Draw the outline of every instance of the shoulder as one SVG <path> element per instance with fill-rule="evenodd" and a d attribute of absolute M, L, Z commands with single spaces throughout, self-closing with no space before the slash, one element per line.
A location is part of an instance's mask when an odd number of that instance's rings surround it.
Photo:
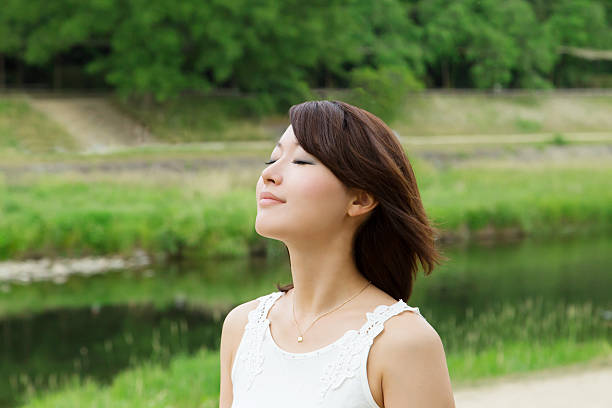
<path fill-rule="evenodd" d="M 440 407 L 454 407 L 454 403 L 443 344 L 437 331 L 422 317 L 412 311 L 405 311 L 385 321 L 385 328 L 381 337 L 378 356 L 382 377 L 382 384 L 385 407 L 397 407 L 406 405 Z"/>
<path fill-rule="evenodd" d="M 236 306 L 229 311 L 224 319 L 222 330 L 222 337 L 221 341 L 229 337 L 237 343 L 238 343 L 241 337 L 249 318 L 249 313 L 255 310 L 261 302 L 270 297 L 275 297 L 277 292 L 273 292 L 266 295 L 264 295 Z"/>
<path fill-rule="evenodd" d="M 250 312 L 256 309 L 257 307 L 264 298 L 273 294 L 269 294 L 254 299 L 238 305 L 234 307 L 228 312 L 223 321 L 220 344 L 220 351 L 222 363 L 228 367 L 232 366 L 234 357 L 240 342 L 243 336 L 245 328 L 248 322 Z"/>
<path fill-rule="evenodd" d="M 426 345 L 441 344 L 440 338 L 437 332 L 429 323 L 425 318 L 420 315 L 414 310 L 409 310 L 403 311 L 389 319 L 385 323 L 384 337 L 384 342 L 395 348 L 409 348 L 417 345 L 422 346 Z"/>
<path fill-rule="evenodd" d="M 243 331 L 248 321 L 248 316 L 251 311 L 256 309 L 260 302 L 264 297 L 262 296 L 238 305 L 231 309 L 226 316 L 223 323 L 222 333 L 231 335 L 233 337 Z"/>
<path fill-rule="evenodd" d="M 390 369 L 394 369 L 398 362 L 397 358 L 399 354 L 405 358 L 411 358 L 413 354 L 419 354 L 424 352 L 431 353 L 438 353 L 443 352 L 443 347 L 441 339 L 436 330 L 421 316 L 416 311 L 410 310 L 405 310 L 387 320 L 384 324 L 384 329 L 380 336 L 377 347 L 380 351 L 378 353 L 379 361 L 384 362 L 381 368 L 386 370 Z"/>

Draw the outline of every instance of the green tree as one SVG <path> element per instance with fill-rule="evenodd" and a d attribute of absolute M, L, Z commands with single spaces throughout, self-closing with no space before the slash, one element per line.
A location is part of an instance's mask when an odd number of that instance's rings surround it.
<path fill-rule="evenodd" d="M 490 88 L 496 86 L 509 86 L 513 81 L 523 86 L 549 86 L 546 77 L 554 61 L 554 50 L 550 43 L 551 36 L 545 27 L 541 27 L 537 20 L 530 4 L 523 0 L 509 0 L 502 2 L 491 0 L 420 1 L 418 11 L 420 20 L 424 26 L 425 33 L 423 44 L 426 51 L 425 58 L 428 63 L 440 71 L 443 86 L 452 87 L 466 69 L 469 73 L 468 84 L 480 88 Z"/>
<path fill-rule="evenodd" d="M 362 67 L 352 71 L 351 86 L 354 90 L 354 96 L 350 101 L 358 106 L 367 110 L 378 116 L 383 120 L 391 123 L 401 111 L 404 106 L 406 97 L 409 92 L 420 91 L 423 87 L 422 82 L 416 79 L 412 71 L 404 64 L 402 65 L 386 65 L 376 69 L 369 67 Z"/>

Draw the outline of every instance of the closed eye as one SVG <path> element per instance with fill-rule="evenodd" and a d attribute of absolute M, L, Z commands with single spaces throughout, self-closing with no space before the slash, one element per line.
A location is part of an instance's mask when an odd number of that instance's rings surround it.
<path fill-rule="evenodd" d="M 313 164 L 308 162 L 299 160 L 294 160 L 293 163 L 302 165 L 303 164 Z M 267 165 L 274 163 L 277 160 L 270 160 L 270 161 L 263 163 Z"/>

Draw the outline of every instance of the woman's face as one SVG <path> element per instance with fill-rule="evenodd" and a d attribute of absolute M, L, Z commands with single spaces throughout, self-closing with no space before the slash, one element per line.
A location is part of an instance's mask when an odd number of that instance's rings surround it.
<path fill-rule="evenodd" d="M 255 229 L 258 234 L 286 242 L 301 242 L 307 240 L 330 240 L 343 226 L 351 200 L 349 191 L 329 169 L 313 156 L 305 151 L 297 142 L 290 124 L 270 156 L 270 163 L 263 170 L 256 186 L 257 210 Z M 272 193 L 282 201 L 260 199 L 263 192 Z"/>

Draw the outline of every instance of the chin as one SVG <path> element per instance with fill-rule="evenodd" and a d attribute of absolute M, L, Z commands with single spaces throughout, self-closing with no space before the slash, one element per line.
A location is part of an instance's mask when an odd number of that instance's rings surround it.
<path fill-rule="evenodd" d="M 282 225 L 275 225 L 267 220 L 261 219 L 259 215 L 258 215 L 255 221 L 255 231 L 263 237 L 273 239 L 282 240 L 282 237 L 286 235 L 284 229 Z"/>
<path fill-rule="evenodd" d="M 278 217 L 266 217 L 258 214 L 255 223 L 255 230 L 259 235 L 263 237 L 280 241 L 286 245 L 290 242 L 294 243 L 301 242 L 306 243 L 319 242 L 330 236 L 329 230 L 321 226 L 321 229 L 305 229 L 303 225 L 309 225 L 308 220 L 302 220 L 298 223 L 288 222 L 284 220 L 279 220 Z M 315 224 L 312 221 L 310 225 Z"/>

